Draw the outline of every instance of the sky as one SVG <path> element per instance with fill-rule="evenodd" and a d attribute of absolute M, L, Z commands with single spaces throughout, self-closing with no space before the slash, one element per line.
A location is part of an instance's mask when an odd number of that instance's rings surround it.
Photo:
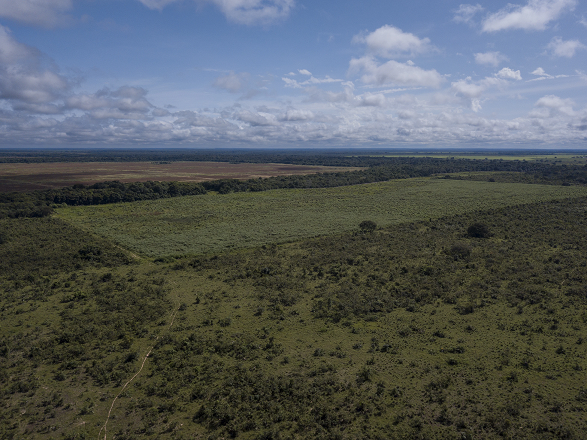
<path fill-rule="evenodd" d="M 162 147 L 444 147 L 587 148 L 587 0 L 497 0 L 469 3 L 447 0 L 362 0 L 0 0 L 0 147 L 130 147 L 139 146 Z"/>

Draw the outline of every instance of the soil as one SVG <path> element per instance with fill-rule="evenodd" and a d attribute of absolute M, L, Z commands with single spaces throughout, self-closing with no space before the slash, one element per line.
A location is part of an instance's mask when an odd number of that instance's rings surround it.
<path fill-rule="evenodd" d="M 197 182 L 227 178 L 236 179 L 245 179 L 286 175 L 294 175 L 357 170 L 362 168 L 314 166 L 264 163 L 258 164 L 234 164 L 222 162 L 175 162 L 167 163 L 145 162 L 61 162 L 55 163 L 28 164 L 24 163 L 0 164 L 0 192 L 25 191 L 60 188 L 77 184 L 89 185 L 100 182 L 117 180 L 123 182 L 148 181 L 184 181 Z"/>

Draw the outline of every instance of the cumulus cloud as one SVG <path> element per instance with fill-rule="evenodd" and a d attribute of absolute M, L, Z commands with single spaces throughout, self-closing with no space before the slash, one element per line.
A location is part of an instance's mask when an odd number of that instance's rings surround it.
<path fill-rule="evenodd" d="M 550 115 L 560 113 L 564 115 L 571 116 L 575 114 L 574 109 L 573 111 L 574 101 L 571 99 L 563 99 L 555 95 L 548 95 L 541 98 L 535 103 L 535 107 L 540 108 L 545 108 L 550 110 Z"/>
<path fill-rule="evenodd" d="M 216 78 L 213 84 L 215 87 L 226 90 L 232 93 L 236 93 L 242 90 L 248 81 L 250 75 L 247 73 L 242 73 L 238 74 L 232 71 L 229 74 Z"/>
<path fill-rule="evenodd" d="M 55 107 L 46 106 L 71 88 L 70 80 L 60 74 L 58 68 L 52 63 L 47 61 L 39 51 L 15 40 L 8 29 L 0 25 L 0 99 L 5 99 L 12 103 L 13 108 L 26 109 L 30 111 L 55 113 Z"/>
<path fill-rule="evenodd" d="M 254 112 L 247 110 L 243 110 L 245 111 L 236 112 L 233 116 L 234 119 L 247 123 L 251 126 L 257 127 L 262 126 L 274 126 L 278 124 L 277 118 L 274 115 L 262 112 Z"/>
<path fill-rule="evenodd" d="M 482 28 L 483 32 L 493 32 L 511 29 L 536 30 L 544 30 L 550 22 L 556 20 L 565 12 L 574 10 L 578 0 L 529 0 L 527 4 L 523 6 L 510 4 L 496 13 L 490 15 L 483 21 Z"/>
<path fill-rule="evenodd" d="M 547 48 L 554 56 L 570 58 L 574 56 L 577 50 L 581 50 L 587 47 L 577 40 L 571 40 L 563 41 L 562 38 L 557 36 L 553 38 L 547 46 Z"/>
<path fill-rule="evenodd" d="M 508 79 L 518 80 L 522 80 L 521 74 L 519 70 L 515 71 L 509 68 L 505 67 L 500 70 L 496 75 L 501 78 Z"/>
<path fill-rule="evenodd" d="M 479 4 L 475 5 L 467 4 L 461 4 L 457 10 L 455 11 L 455 15 L 453 19 L 456 22 L 460 22 L 464 23 L 471 24 L 474 16 L 485 9 Z"/>
<path fill-rule="evenodd" d="M 388 58 L 392 58 L 401 55 L 407 55 L 412 56 L 429 51 L 432 47 L 428 38 L 421 39 L 410 33 L 403 32 L 401 29 L 389 25 L 385 25 L 371 33 L 362 33 L 354 36 L 352 42 L 360 44 L 365 44 L 369 52 L 378 56 Z"/>
<path fill-rule="evenodd" d="M 72 8 L 72 0 L 0 0 L 0 17 L 9 19 L 31 25 L 46 27 L 53 27 L 67 23 L 71 18 L 65 13 Z"/>
<path fill-rule="evenodd" d="M 532 72 L 530 73 L 533 75 L 540 76 L 549 77 L 550 75 L 546 73 L 542 67 L 539 67 Z"/>
<path fill-rule="evenodd" d="M 308 110 L 288 109 L 280 118 L 281 121 L 286 121 L 290 122 L 297 121 L 303 121 L 310 120 L 314 118 L 314 113 Z"/>
<path fill-rule="evenodd" d="M 436 70 L 425 70 L 414 65 L 410 62 L 402 63 L 392 60 L 380 65 L 371 56 L 366 56 L 359 59 L 351 59 L 349 72 L 354 73 L 362 73 L 361 80 L 364 84 L 377 86 L 390 85 L 422 86 L 426 87 L 437 88 L 441 85 L 444 79 Z"/>
<path fill-rule="evenodd" d="M 487 90 L 493 87 L 502 88 L 507 86 L 508 82 L 500 77 L 487 77 L 479 81 L 473 81 L 471 77 L 466 78 L 451 83 L 451 89 L 455 96 L 460 98 L 469 103 L 471 109 L 475 112 L 481 111 L 481 95 Z M 510 71 L 512 76 L 519 75 L 519 72 Z M 499 72 L 506 72 L 511 69 L 505 68 Z M 508 77 L 508 79 L 518 79 L 514 78 Z M 509 71 L 506 75 L 510 75 Z"/>
<path fill-rule="evenodd" d="M 152 114 L 161 116 L 169 114 L 166 110 L 160 109 L 156 109 L 146 98 L 147 92 L 144 88 L 125 86 L 112 91 L 107 87 L 93 94 L 78 94 L 72 95 L 66 98 L 64 104 L 64 108 L 68 110 L 80 110 L 85 111 L 94 118 L 99 119 L 148 119 L 150 110 L 157 110 Z"/>
<path fill-rule="evenodd" d="M 496 68 L 500 63 L 508 60 L 508 58 L 497 51 L 493 52 L 479 53 L 474 53 L 476 63 L 483 65 L 490 65 Z"/>
<path fill-rule="evenodd" d="M 312 76 L 312 73 L 305 69 L 299 69 L 298 72 L 303 75 Z"/>

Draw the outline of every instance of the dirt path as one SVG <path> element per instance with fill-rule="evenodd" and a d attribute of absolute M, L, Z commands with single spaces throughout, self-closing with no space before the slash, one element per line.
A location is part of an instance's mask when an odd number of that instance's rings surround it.
<path fill-rule="evenodd" d="M 107 415 L 105 422 L 101 428 L 98 434 L 98 440 L 100 440 L 102 432 L 104 432 L 103 440 L 107 440 L 107 426 L 109 421 L 111 417 L 112 412 L 118 399 L 130 384 L 139 376 L 143 369 L 149 356 L 154 348 L 155 344 L 149 348 L 142 361 L 140 369 L 127 381 L 119 392 L 113 400 Z M 173 324 L 180 305 L 179 297 L 176 293 L 176 303 L 174 308 L 171 314 L 171 320 L 169 325 L 165 331 L 169 332 Z M 159 340 L 161 335 L 156 337 L 155 341 Z"/>

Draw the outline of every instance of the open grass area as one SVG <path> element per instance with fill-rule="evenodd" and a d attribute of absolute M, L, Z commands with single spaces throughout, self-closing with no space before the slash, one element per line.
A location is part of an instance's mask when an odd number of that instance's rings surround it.
<path fill-rule="evenodd" d="M 113 205 L 62 208 L 58 210 L 58 217 L 82 229 L 105 237 L 134 252 L 150 257 L 160 257 L 174 255 L 215 253 L 230 249 L 252 247 L 356 230 L 362 220 L 372 220 L 382 227 L 418 220 L 433 219 L 465 212 L 587 195 L 587 188 L 425 178 L 399 180 L 381 183 L 322 189 L 276 190 L 255 193 L 213 194 Z"/>

